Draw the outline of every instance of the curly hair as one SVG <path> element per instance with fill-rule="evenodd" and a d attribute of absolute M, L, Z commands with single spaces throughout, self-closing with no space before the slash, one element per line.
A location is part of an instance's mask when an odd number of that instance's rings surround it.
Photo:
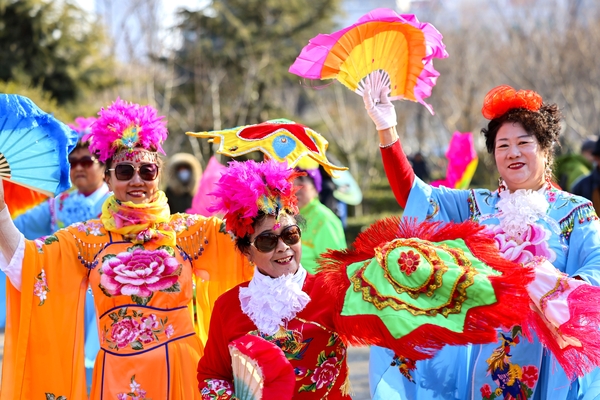
<path fill-rule="evenodd" d="M 497 134 L 502 125 L 507 122 L 518 123 L 529 133 L 535 136 L 542 150 L 547 151 L 550 163 L 552 162 L 553 154 L 553 146 L 558 143 L 558 137 L 560 133 L 562 115 L 556 104 L 548 104 L 544 103 L 538 111 L 532 111 L 522 108 L 511 109 L 500 117 L 490 120 L 487 127 L 482 129 L 481 132 L 485 137 L 486 141 L 486 147 L 489 154 L 495 154 L 495 143 Z"/>

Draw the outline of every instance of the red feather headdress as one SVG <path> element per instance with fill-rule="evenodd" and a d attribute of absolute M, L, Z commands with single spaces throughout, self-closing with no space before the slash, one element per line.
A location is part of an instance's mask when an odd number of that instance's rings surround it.
<path fill-rule="evenodd" d="M 482 114 L 486 119 L 491 120 L 500 117 L 510 110 L 520 108 L 526 109 L 532 111 L 539 111 L 542 104 L 542 97 L 534 91 L 528 90 L 521 90 L 517 91 L 508 85 L 501 85 L 489 91 L 485 97 L 482 109 Z"/>

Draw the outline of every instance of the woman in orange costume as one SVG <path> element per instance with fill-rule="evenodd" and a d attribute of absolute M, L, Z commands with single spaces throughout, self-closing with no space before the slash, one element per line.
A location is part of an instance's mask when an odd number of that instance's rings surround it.
<path fill-rule="evenodd" d="M 152 107 L 126 103 L 119 99 L 102 111 L 89 136 L 90 148 L 107 166 L 105 180 L 114 194 L 104 204 L 101 219 L 72 225 L 41 241 L 26 241 L 15 227 L 5 206 L 2 185 L 0 189 L 0 266 L 12 283 L 8 289 L 8 311 L 1 399 L 63 399 L 74 400 L 86 398 L 83 350 L 83 314 L 86 289 L 91 286 L 95 300 L 101 344 L 94 371 L 91 399 L 200 399 L 194 371 L 203 351 L 211 309 L 216 298 L 231 287 L 250 278 L 252 270 L 242 256 L 235 252 L 233 240 L 225 232 L 219 219 L 183 214 L 170 215 L 165 194 L 158 190 L 161 146 L 167 135 L 165 124 Z M 192 295 L 195 282 L 197 286 L 197 318 L 193 315 Z"/>

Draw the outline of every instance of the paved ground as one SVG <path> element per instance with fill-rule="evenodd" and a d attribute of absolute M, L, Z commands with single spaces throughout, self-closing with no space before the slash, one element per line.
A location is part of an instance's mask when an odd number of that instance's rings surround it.
<path fill-rule="evenodd" d="M 350 377 L 352 392 L 352 398 L 355 400 L 366 400 L 370 399 L 368 380 L 368 362 L 369 352 L 368 348 L 361 348 L 351 347 L 348 352 L 348 356 L 350 372 Z M 2 329 L 0 332 L 0 370 L 1 372 L 3 349 L 4 351 L 4 333 Z"/>
<path fill-rule="evenodd" d="M 370 395 L 368 377 L 369 348 L 363 347 L 351 347 L 348 352 L 348 356 L 350 372 L 350 378 L 352 390 L 352 398 L 355 400 L 366 400 L 370 399 Z"/>

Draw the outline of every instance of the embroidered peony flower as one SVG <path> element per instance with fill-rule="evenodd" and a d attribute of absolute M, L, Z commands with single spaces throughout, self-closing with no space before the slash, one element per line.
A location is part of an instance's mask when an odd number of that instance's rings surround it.
<path fill-rule="evenodd" d="M 111 338 L 113 342 L 115 342 L 118 348 L 123 348 L 130 344 L 138 339 L 139 331 L 139 324 L 137 321 L 127 318 L 113 324 L 111 331 Z"/>
<path fill-rule="evenodd" d="M 136 249 L 132 252 L 122 252 L 112 258 L 106 259 L 102 265 L 101 285 L 109 295 L 133 295 L 144 298 L 151 296 L 153 292 L 170 288 L 177 282 L 180 271 L 180 263 L 165 250 L 161 249 L 155 250 Z"/>
<path fill-rule="evenodd" d="M 398 261 L 402 272 L 409 276 L 414 272 L 415 272 L 420 262 L 420 256 L 413 251 L 412 249 L 407 252 L 402 252 Z"/>
<path fill-rule="evenodd" d="M 530 366 L 524 366 L 522 369 L 523 375 L 522 373 L 521 381 L 530 388 L 533 389 L 538 379 L 538 368 L 532 365 L 528 365 Z"/>
<path fill-rule="evenodd" d="M 155 314 L 150 314 L 150 315 L 142 317 L 140 323 L 141 321 L 141 328 L 144 329 L 158 329 L 160 325 L 160 324 Z"/>
<path fill-rule="evenodd" d="M 484 384 L 480 389 L 481 394 L 484 399 L 487 399 L 491 397 L 492 393 L 491 388 L 489 384 Z"/>
<path fill-rule="evenodd" d="M 127 394 L 123 393 L 118 393 L 117 396 L 117 400 L 127 400 Z"/>
<path fill-rule="evenodd" d="M 165 329 L 165 331 L 164 332 L 167 338 L 168 339 L 169 339 L 173 336 L 174 332 L 174 329 L 172 324 L 169 324 Z"/>
<path fill-rule="evenodd" d="M 328 386 L 333 382 L 337 375 L 340 368 L 336 365 L 337 361 L 337 357 L 332 357 L 327 359 L 319 366 L 315 370 L 311 377 L 311 381 L 315 383 L 318 390 L 324 387 Z"/>
<path fill-rule="evenodd" d="M 551 261 L 555 260 L 556 254 L 547 243 L 552 233 L 539 224 L 531 223 L 517 236 L 508 235 L 502 228 L 502 225 L 488 226 L 488 229 L 494 236 L 499 249 L 505 259 L 519 263 L 525 263 L 531 261 L 534 257 L 539 256 L 543 257 Z"/>
<path fill-rule="evenodd" d="M 144 344 L 150 343 L 155 340 L 154 333 L 153 329 L 158 329 L 160 325 L 155 314 L 151 314 L 142 318 L 140 322 L 138 339 Z"/>

